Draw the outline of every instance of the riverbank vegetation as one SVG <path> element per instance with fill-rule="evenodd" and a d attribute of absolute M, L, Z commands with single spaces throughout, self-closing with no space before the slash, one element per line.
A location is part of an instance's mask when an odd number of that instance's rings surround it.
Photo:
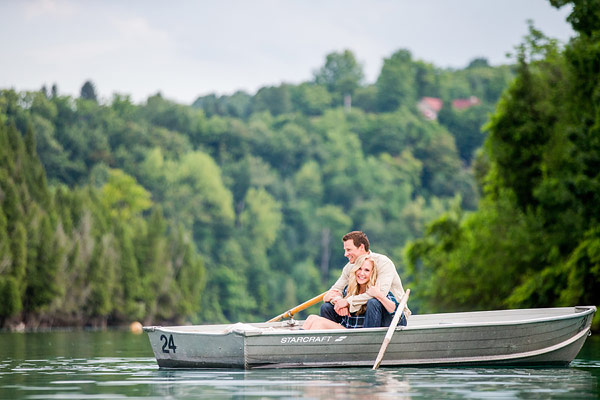
<path fill-rule="evenodd" d="M 414 309 L 420 312 L 534 306 L 597 304 L 600 237 L 598 233 L 598 108 L 597 59 L 598 28 L 576 16 L 578 36 L 564 48 L 534 29 L 517 52 L 514 66 L 489 66 L 484 59 L 475 59 L 464 70 L 443 69 L 413 58 L 409 51 L 400 50 L 385 59 L 376 83 L 365 83 L 361 65 L 350 50 L 329 54 L 310 82 L 263 87 L 256 94 L 202 95 L 191 105 L 176 104 L 157 93 L 142 104 L 134 104 L 127 95 L 114 94 L 111 100 L 98 99 L 92 81 L 85 82 L 78 98 L 61 95 L 57 85 L 34 92 L 0 90 L 0 298 L 0 322 L 3 326 L 104 325 L 139 320 L 148 323 L 255 321 L 267 319 L 327 289 L 345 262 L 339 238 L 350 229 L 367 231 L 374 251 L 390 255 L 407 285 L 412 288 Z"/>
<path fill-rule="evenodd" d="M 459 207 L 446 213 L 428 225 L 424 237 L 414 241 L 407 247 L 408 269 L 424 309 L 441 311 L 449 308 L 463 310 L 514 307 L 597 305 L 600 301 L 600 116 L 600 1 L 577 1 L 572 4 L 572 13 L 568 18 L 577 34 L 564 49 L 531 26 L 527 39 L 517 50 L 516 78 L 501 98 L 487 128 L 489 135 L 476 167 L 483 194 L 476 212 L 466 212 Z M 560 6 L 571 2 L 555 0 L 552 5 Z M 595 329 L 599 328 L 600 319 L 596 316 Z"/>
<path fill-rule="evenodd" d="M 0 95 L 2 151 L 2 280 L 0 288 L 4 302 L 0 314 L 7 322 L 24 320 L 29 327 L 39 324 L 103 324 L 129 320 L 210 322 L 265 319 L 325 290 L 344 263 L 340 237 L 355 227 L 367 231 L 376 250 L 391 255 L 401 269 L 403 244 L 422 235 L 424 224 L 456 203 L 474 210 L 479 194 L 471 171 L 473 141 L 458 139 L 468 134 L 483 143 L 480 127 L 512 76 L 511 67 L 491 67 L 482 59 L 463 70 L 443 70 L 414 59 L 403 49 L 386 60 L 377 84 L 363 84 L 362 69 L 351 52 L 332 53 L 310 83 L 261 88 L 255 95 L 202 96 L 192 105 L 179 105 L 157 94 L 138 106 L 118 93 L 106 103 L 97 100 L 94 85 L 86 81 L 79 98 L 60 95 L 56 87 L 35 92 L 2 91 Z M 425 118 L 417 109 L 418 100 L 425 95 L 440 97 L 447 105 L 438 122 Z M 470 110 L 454 110 L 450 104 L 455 97 L 481 97 L 482 103 Z M 449 130 L 444 122 L 453 127 L 464 123 L 465 129 Z"/>

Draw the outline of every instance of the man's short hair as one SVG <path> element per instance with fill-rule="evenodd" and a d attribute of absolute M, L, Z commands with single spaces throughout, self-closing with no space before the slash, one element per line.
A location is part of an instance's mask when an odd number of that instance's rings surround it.
<path fill-rule="evenodd" d="M 364 232 L 360 231 L 352 231 L 343 236 L 342 240 L 344 242 L 348 240 L 352 240 L 354 245 L 358 248 L 362 243 L 364 246 L 364 248 L 368 253 L 369 249 L 369 241 L 367 236 Z"/>

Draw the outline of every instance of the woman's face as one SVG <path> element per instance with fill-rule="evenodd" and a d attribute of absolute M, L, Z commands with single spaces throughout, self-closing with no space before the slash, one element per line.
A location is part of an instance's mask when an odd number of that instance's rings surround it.
<path fill-rule="evenodd" d="M 359 285 L 364 285 L 368 283 L 371 277 L 371 276 L 373 269 L 373 264 L 371 260 L 365 260 L 365 261 L 362 265 L 356 272 L 356 280 Z"/>

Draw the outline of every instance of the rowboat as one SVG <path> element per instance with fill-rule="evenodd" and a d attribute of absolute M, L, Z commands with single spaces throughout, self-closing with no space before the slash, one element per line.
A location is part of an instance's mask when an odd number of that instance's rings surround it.
<path fill-rule="evenodd" d="M 515 366 L 519 365 L 540 366 L 566 366 L 575 358 L 589 335 L 595 306 L 523 309 L 413 315 L 408 320 L 408 326 L 397 326 L 380 366 Z M 334 367 L 371 367 L 377 356 L 388 328 L 337 329 L 333 330 L 302 330 L 303 321 L 291 319 L 283 322 L 249 323 L 165 327 L 157 326 L 145 326 L 159 368 L 234 368 L 243 369 L 266 368 Z"/>

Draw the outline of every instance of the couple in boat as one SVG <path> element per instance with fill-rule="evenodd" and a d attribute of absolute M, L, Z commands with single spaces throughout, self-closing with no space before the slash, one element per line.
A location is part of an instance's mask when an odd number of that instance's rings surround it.
<path fill-rule="evenodd" d="M 321 307 L 320 315 L 310 315 L 303 324 L 303 329 L 331 329 L 373 327 L 382 327 L 389 326 L 393 319 L 399 301 L 404 294 L 404 290 L 400 278 L 392 261 L 384 255 L 371 252 L 368 238 L 364 232 L 354 231 L 345 235 L 342 239 L 344 247 L 344 255 L 349 261 L 343 269 L 340 277 L 323 298 L 324 303 Z M 399 321 L 399 325 L 406 325 L 406 317 L 410 315 L 410 311 L 408 307 L 398 311 L 403 313 Z"/>

